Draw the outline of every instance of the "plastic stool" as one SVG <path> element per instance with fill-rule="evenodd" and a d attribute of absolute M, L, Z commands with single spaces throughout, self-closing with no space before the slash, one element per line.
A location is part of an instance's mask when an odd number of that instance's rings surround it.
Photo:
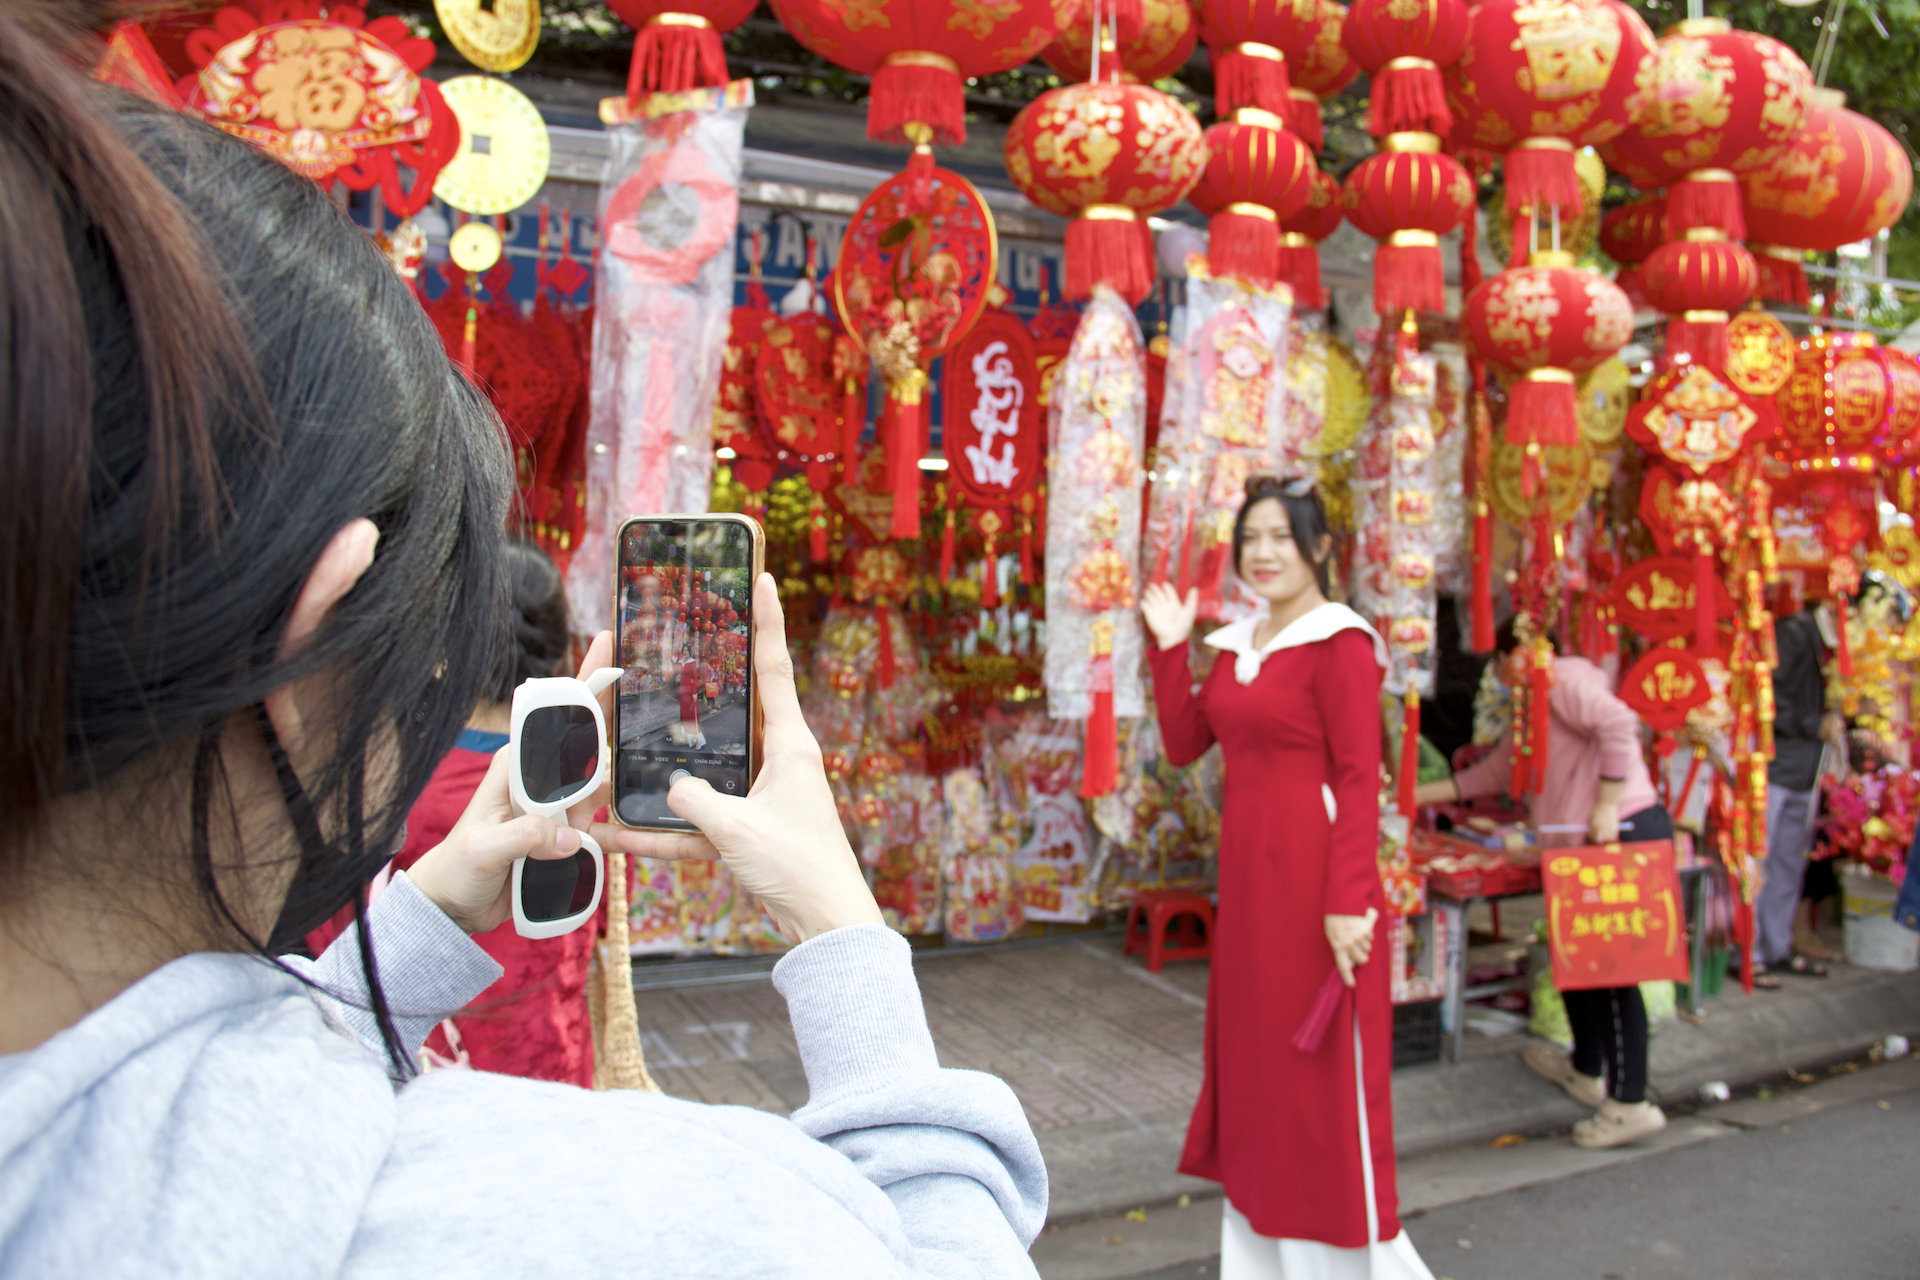
<path fill-rule="evenodd" d="M 1194 890 L 1165 889 L 1136 891 L 1130 909 L 1122 955 L 1145 951 L 1147 971 L 1158 973 L 1166 960 L 1204 959 L 1210 956 L 1214 919 L 1213 906 L 1204 893 Z"/>

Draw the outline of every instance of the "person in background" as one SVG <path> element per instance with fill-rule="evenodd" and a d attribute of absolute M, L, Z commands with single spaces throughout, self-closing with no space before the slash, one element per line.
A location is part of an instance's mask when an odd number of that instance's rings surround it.
<path fill-rule="evenodd" d="M 1825 967 L 1795 952 L 1794 925 L 1814 834 L 1813 823 L 1822 755 L 1832 731 L 1825 723 L 1825 685 L 1820 634 L 1812 616 L 1804 611 L 1793 583 L 1784 580 L 1775 591 L 1775 636 L 1779 662 L 1773 674 L 1775 756 L 1769 766 L 1766 819 L 1767 849 L 1761 884 L 1754 906 L 1755 934 L 1750 956 L 1758 988 L 1778 989 L 1781 973 L 1825 978 Z"/>
<path fill-rule="evenodd" d="M 1672 839 L 1673 827 L 1667 811 L 1660 806 L 1641 751 L 1639 716 L 1613 693 L 1606 673 L 1584 657 L 1558 656 L 1549 700 L 1550 722 L 1546 773 L 1539 793 L 1525 797 L 1533 824 L 1544 832 L 1582 831 L 1596 843 Z M 1574 1126 L 1574 1144 L 1588 1148 L 1611 1148 L 1657 1133 L 1667 1125 L 1663 1111 L 1648 1099 L 1648 1020 L 1638 986 L 1562 992 L 1575 1043 L 1571 1057 L 1545 1041 L 1529 1044 L 1524 1054 L 1527 1065 L 1597 1113 Z M 1489 755 L 1447 780 L 1421 784 L 1415 791 L 1418 804 L 1435 804 L 1506 792 L 1512 777 L 1512 728 Z M 1498 661 L 1510 663 L 1519 647 L 1514 618 L 1507 619 L 1495 634 Z"/>

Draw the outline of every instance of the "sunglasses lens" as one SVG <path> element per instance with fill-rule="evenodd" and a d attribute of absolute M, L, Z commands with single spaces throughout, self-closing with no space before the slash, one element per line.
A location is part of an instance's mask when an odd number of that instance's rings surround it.
<path fill-rule="evenodd" d="M 528 713 L 521 725 L 519 755 L 523 787 L 529 799 L 536 803 L 552 803 L 566 800 L 585 790 L 597 770 L 602 743 L 591 709 L 582 705 L 536 708 Z"/>
<path fill-rule="evenodd" d="M 564 919 L 586 910 L 593 900 L 599 868 L 590 852 L 583 849 L 570 858 L 550 860 L 527 859 L 521 874 L 521 910 L 527 921 L 545 923 Z"/>

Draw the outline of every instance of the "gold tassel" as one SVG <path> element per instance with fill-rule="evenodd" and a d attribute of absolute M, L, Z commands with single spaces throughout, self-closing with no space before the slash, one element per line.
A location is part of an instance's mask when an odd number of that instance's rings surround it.
<path fill-rule="evenodd" d="M 596 1020 L 594 1090 L 635 1089 L 655 1093 L 662 1092 L 647 1071 L 640 1039 L 629 949 L 629 908 L 625 855 L 615 851 L 606 858 L 606 936 L 598 948 L 599 1014 Z"/>

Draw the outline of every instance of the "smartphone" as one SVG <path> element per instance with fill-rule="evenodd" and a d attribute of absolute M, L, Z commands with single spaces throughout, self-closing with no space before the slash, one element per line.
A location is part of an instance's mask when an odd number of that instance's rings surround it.
<path fill-rule="evenodd" d="M 756 521 L 739 514 L 717 513 L 708 515 L 636 516 L 623 522 L 618 533 L 614 616 L 618 623 L 615 664 L 624 669 L 615 701 L 613 809 L 620 824 L 645 830 L 693 831 L 693 825 L 673 813 L 666 802 L 670 786 L 683 775 L 701 778 L 722 794 L 745 796 L 758 772 L 761 717 L 753 670 L 752 589 L 764 563 L 764 533 Z"/>

